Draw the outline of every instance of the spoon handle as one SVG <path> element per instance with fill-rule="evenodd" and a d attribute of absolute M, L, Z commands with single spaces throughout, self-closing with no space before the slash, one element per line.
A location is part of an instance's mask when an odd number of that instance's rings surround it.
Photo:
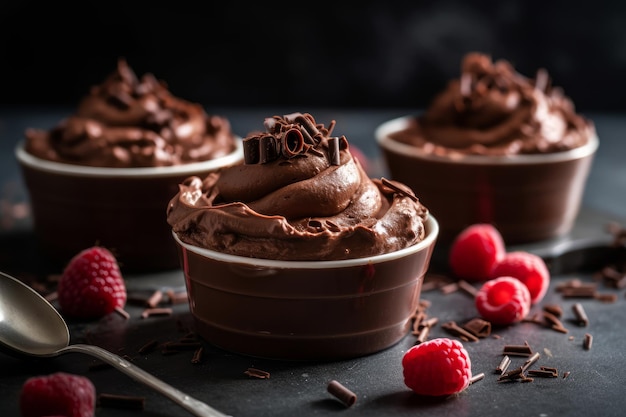
<path fill-rule="evenodd" d="M 202 402 L 182 392 L 120 357 L 104 349 L 94 345 L 78 344 L 73 344 L 62 349 L 57 353 L 62 354 L 62 353 L 79 352 L 93 356 L 109 364 L 138 381 L 152 388 L 178 404 L 196 416 L 203 417 L 230 417 L 222 413 Z"/>

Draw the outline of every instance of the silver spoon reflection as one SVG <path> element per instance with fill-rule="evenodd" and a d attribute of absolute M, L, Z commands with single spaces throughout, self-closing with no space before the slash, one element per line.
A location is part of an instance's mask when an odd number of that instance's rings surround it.
<path fill-rule="evenodd" d="M 224 414 L 178 390 L 120 357 L 104 349 L 94 345 L 78 344 L 69 345 L 70 337 L 68 326 L 55 307 L 33 289 L 19 280 L 0 271 L 0 347 L 4 348 L 17 353 L 38 357 L 54 357 L 62 354 L 76 352 L 87 354 L 97 358 L 110 365 L 138 381 L 152 388 L 178 404 L 194 415 L 204 417 L 229 417 Z"/>

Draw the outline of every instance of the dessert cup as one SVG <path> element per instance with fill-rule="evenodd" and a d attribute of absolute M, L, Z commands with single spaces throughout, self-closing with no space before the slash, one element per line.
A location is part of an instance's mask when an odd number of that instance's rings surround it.
<path fill-rule="evenodd" d="M 243 162 L 242 142 L 238 137 L 235 150 L 227 155 L 206 161 L 171 166 L 126 168 L 82 166 L 45 160 L 34 156 L 25 151 L 23 142 L 17 145 L 15 152 L 30 199 L 35 232 L 43 255 L 53 264 L 65 265 L 76 253 L 88 247 L 97 244 L 107 247 L 116 255 L 122 269 L 128 271 L 143 271 L 178 268 L 179 264 L 176 246 L 171 236 L 171 229 L 166 220 L 166 209 L 169 198 L 178 191 L 178 184 L 191 175 L 204 175 Z"/>
<path fill-rule="evenodd" d="M 438 222 L 430 215 L 425 224 L 426 238 L 412 246 L 390 253 L 361 258 L 331 261 L 282 261 L 252 258 L 226 254 L 183 243 L 173 231 L 185 277 L 191 310 L 199 335 L 212 344 L 226 350 L 250 356 L 287 360 L 334 360 L 363 356 L 383 350 L 399 342 L 407 333 L 418 304 L 422 284 L 438 235 Z"/>
<path fill-rule="evenodd" d="M 501 156 L 487 155 L 433 155 L 420 148 L 394 140 L 392 135 L 406 129 L 415 116 L 404 116 L 383 123 L 375 130 L 375 137 L 391 178 L 404 183 L 414 190 L 419 190 L 420 200 L 440 222 L 440 241 L 444 247 L 464 228 L 475 223 L 491 223 L 497 227 L 507 244 L 529 243 L 563 236 L 571 230 L 579 211 L 586 182 L 598 144 L 598 137 L 593 135 L 585 145 L 565 151 L 539 154 L 521 154 Z"/>

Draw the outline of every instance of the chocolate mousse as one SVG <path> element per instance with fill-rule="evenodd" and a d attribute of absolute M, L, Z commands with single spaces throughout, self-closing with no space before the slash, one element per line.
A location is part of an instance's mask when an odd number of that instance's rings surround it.
<path fill-rule="evenodd" d="M 210 160 L 232 153 L 235 149 L 235 139 L 228 120 L 220 116 L 208 115 L 200 104 L 194 103 L 176 97 L 169 91 L 165 82 L 157 80 L 150 72 L 139 79 L 124 59 L 119 59 L 116 70 L 105 79 L 103 83 L 92 87 L 90 92 L 81 101 L 75 113 L 60 122 L 50 130 L 27 129 L 25 151 L 42 159 L 71 164 L 101 167 L 152 167 L 177 165 Z"/>
<path fill-rule="evenodd" d="M 428 210 L 405 184 L 384 179 L 370 179 L 350 150 L 345 136 L 332 136 L 334 121 L 327 127 L 319 123 L 307 112 L 265 118 L 265 131 L 252 133 L 244 139 L 244 164 L 230 167 L 201 179 L 194 175 L 179 186 L 179 192 L 170 201 L 167 212 L 168 222 L 182 242 L 228 254 L 278 260 L 337 260 L 364 257 L 396 251 L 411 246 L 424 239 Z"/>
<path fill-rule="evenodd" d="M 479 53 L 471 53 L 466 55 L 462 63 L 460 77 L 449 82 L 446 89 L 437 95 L 423 114 L 416 117 L 405 130 L 392 134 L 393 139 L 422 149 L 425 153 L 441 155 L 507 155 L 547 153 L 564 151 L 582 146 L 595 136 L 594 124 L 576 112 L 571 99 L 564 95 L 562 89 L 552 86 L 547 72 L 541 68 L 534 79 L 518 74 L 510 63 L 504 60 L 493 61 L 489 56 Z"/>

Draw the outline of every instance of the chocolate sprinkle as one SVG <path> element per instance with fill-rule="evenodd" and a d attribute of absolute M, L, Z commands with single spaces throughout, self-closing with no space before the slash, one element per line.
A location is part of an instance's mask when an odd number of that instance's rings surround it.
<path fill-rule="evenodd" d="M 593 338 L 591 334 L 589 333 L 585 333 L 583 341 L 583 348 L 586 350 L 590 350 L 592 346 Z"/>
<path fill-rule="evenodd" d="M 243 373 L 249 376 L 261 379 L 269 379 L 270 377 L 270 373 L 259 369 L 250 367 Z"/>

